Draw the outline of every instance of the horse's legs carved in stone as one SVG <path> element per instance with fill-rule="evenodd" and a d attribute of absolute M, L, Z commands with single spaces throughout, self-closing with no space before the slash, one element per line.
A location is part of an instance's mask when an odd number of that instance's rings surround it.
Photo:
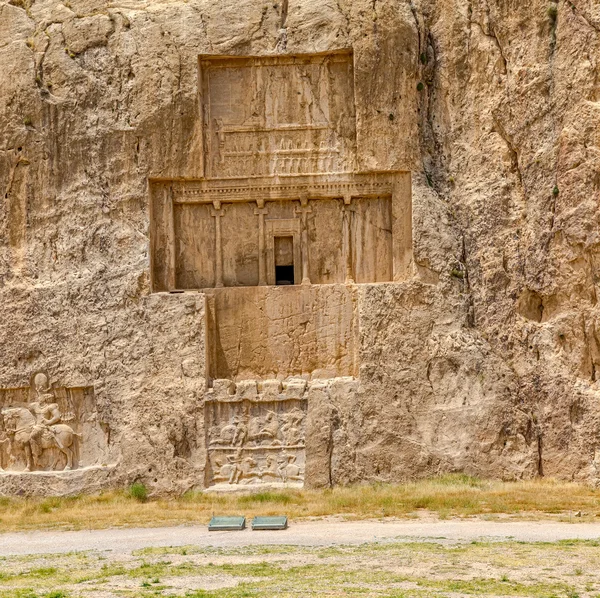
<path fill-rule="evenodd" d="M 11 450 L 10 438 L 6 438 L 1 441 L 0 442 L 0 446 L 3 446 L 8 443 L 9 445 L 9 447 L 7 451 L 7 454 L 10 460 Z M 4 471 L 4 467 L 3 469 L 1 465 L 1 460 L 0 463 L 0 471 Z"/>
<path fill-rule="evenodd" d="M 39 469 L 39 459 L 41 455 L 42 451 L 38 447 L 36 443 L 35 448 L 30 442 L 30 454 L 32 455 L 33 459 L 33 464 L 35 468 L 35 469 Z"/>
<path fill-rule="evenodd" d="M 26 466 L 25 471 L 32 471 L 33 467 L 32 460 L 32 452 L 31 448 L 28 443 L 24 443 L 23 446 L 26 459 Z"/>
<path fill-rule="evenodd" d="M 56 469 L 56 465 L 58 460 L 58 456 L 57 451 L 52 451 L 52 462 L 50 468 L 52 471 Z"/>
<path fill-rule="evenodd" d="M 68 471 L 72 469 L 73 461 L 73 451 L 68 447 L 64 446 L 61 450 L 66 457 L 67 458 L 67 462 L 63 470 Z"/>

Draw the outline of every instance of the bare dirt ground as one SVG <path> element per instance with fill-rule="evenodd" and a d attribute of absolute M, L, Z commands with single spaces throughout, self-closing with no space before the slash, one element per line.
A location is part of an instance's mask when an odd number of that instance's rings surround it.
<path fill-rule="evenodd" d="M 481 520 L 461 521 L 365 521 L 351 522 L 321 520 L 317 521 L 293 523 L 286 531 L 275 531 L 209 532 L 206 526 L 185 526 L 154 528 L 113 529 L 63 532 L 59 531 L 15 533 L 0 534 L 0 556 L 48 553 L 62 553 L 91 550 L 125 553 L 150 547 L 174 547 L 192 545 L 199 547 L 232 548 L 263 545 L 328 546 L 390 541 L 424 540 L 438 542 L 456 542 L 502 540 L 509 540 L 525 542 L 553 542 L 572 539 L 585 540 L 600 539 L 600 523 L 580 523 L 542 522 L 497 522 Z"/>
<path fill-rule="evenodd" d="M 0 534 L 0 598 L 151 598 L 155 597 L 218 598 L 285 598 L 311 596 L 359 596 L 391 598 L 462 597 L 473 596 L 492 597 L 521 596 L 545 598 L 600 598 L 600 524 L 555 522 L 463 520 L 429 521 L 343 521 L 327 519 L 292 524 L 288 530 L 276 532 L 208 532 L 206 526 L 114 529 L 62 532 L 32 532 Z"/>

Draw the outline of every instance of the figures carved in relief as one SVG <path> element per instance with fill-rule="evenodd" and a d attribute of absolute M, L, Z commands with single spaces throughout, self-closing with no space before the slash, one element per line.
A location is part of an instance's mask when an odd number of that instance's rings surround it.
<path fill-rule="evenodd" d="M 350 54 L 337 53 L 328 57 L 318 56 L 300 63 L 285 57 L 219 59 L 215 61 L 209 58 L 201 61 L 204 85 L 203 102 L 209 118 L 204 132 L 206 143 L 206 172 L 212 177 L 266 176 L 303 174 L 325 172 L 351 172 L 355 166 L 355 132 L 354 127 L 352 58 Z M 340 96 L 351 100 L 342 107 Z"/>
<path fill-rule="evenodd" d="M 53 388 L 46 374 L 40 372 L 33 375 L 31 387 L 0 389 L 0 471 L 67 471 L 79 467 L 79 459 L 81 451 L 82 432 L 87 431 L 100 438 L 102 434 L 95 430 L 98 426 L 93 408 L 93 392 L 91 388 Z"/>
<path fill-rule="evenodd" d="M 300 398 L 269 400 L 257 397 L 257 400 L 243 399 L 236 401 L 208 401 L 206 407 L 207 436 L 209 456 L 209 484 L 242 485 L 268 483 L 297 484 L 302 483 L 304 474 L 304 444 L 305 400 Z"/>

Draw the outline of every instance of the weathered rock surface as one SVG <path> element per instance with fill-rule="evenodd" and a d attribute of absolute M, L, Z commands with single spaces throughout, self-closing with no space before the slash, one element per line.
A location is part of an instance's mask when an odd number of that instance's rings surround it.
<path fill-rule="evenodd" d="M 44 483 L 46 474 L 0 475 L 0 492 L 74 492 L 141 480 L 156 492 L 178 492 L 205 485 L 206 452 L 204 422 L 205 366 L 204 294 L 150 294 L 148 178 L 193 178 L 201 175 L 202 149 L 199 142 L 198 59 L 199 54 L 260 55 L 354 49 L 358 157 L 360 170 L 412 170 L 414 278 L 400 284 L 357 285 L 359 379 L 331 383 L 326 394 L 314 389 L 308 396 L 306 466 L 314 485 L 403 480 L 452 470 L 510 479 L 545 475 L 597 483 L 600 476 L 600 311 L 596 302 L 600 276 L 600 5 L 592 0 L 562 2 L 501 0 L 259 1 L 253 0 L 134 2 L 0 0 L 0 307 L 0 388 L 30 387 L 32 373 L 45 370 L 59 387 L 94 387 L 97 414 L 109 446 L 96 470 L 73 472 L 73 482 Z"/>

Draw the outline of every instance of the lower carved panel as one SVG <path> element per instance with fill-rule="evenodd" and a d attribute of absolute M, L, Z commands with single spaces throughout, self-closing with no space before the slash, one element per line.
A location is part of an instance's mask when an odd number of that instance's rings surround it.
<path fill-rule="evenodd" d="M 246 381 L 235 384 L 227 380 L 216 380 L 213 390 L 209 392 L 205 404 L 205 421 L 207 432 L 208 461 L 207 466 L 207 485 L 227 488 L 261 484 L 302 486 L 304 480 L 305 460 L 305 425 L 307 400 L 304 395 L 307 382 L 303 380 L 293 380 L 283 385 L 278 381 L 265 381 L 259 385 L 254 381 Z"/>

